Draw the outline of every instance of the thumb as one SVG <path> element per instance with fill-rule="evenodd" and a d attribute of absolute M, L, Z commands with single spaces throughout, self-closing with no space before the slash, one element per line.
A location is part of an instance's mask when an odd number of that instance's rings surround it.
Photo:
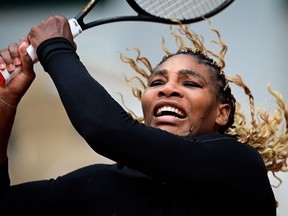
<path fill-rule="evenodd" d="M 33 79 L 35 75 L 34 73 L 33 66 L 33 62 L 27 51 L 27 49 L 29 45 L 28 40 L 22 39 L 19 46 L 18 51 L 20 55 L 21 63 L 22 66 L 22 70 L 21 70 L 24 76 L 25 75 L 27 77 L 33 77 Z"/>

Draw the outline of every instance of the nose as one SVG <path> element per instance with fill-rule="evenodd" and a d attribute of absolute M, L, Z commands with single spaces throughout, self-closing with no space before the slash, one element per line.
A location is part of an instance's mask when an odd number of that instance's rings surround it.
<path fill-rule="evenodd" d="M 170 97 L 181 97 L 182 95 L 181 91 L 178 85 L 170 82 L 162 86 L 162 87 L 159 91 L 158 95 L 159 97 L 163 96 Z"/>

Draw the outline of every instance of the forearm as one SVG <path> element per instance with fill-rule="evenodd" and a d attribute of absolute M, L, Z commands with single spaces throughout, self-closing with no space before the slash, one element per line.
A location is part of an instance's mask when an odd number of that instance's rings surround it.
<path fill-rule="evenodd" d="M 101 130 L 108 125 L 111 125 L 119 119 L 119 114 L 127 114 L 112 97 L 108 93 L 88 72 L 79 59 L 73 47 L 65 39 L 57 38 L 51 39 L 53 40 L 46 41 L 37 49 L 39 60 L 45 69 L 49 74 L 53 80 L 70 120 L 80 135 L 89 140 L 93 132 L 93 136 L 101 136 Z"/>
<path fill-rule="evenodd" d="M 10 181 L 8 171 L 8 157 L 7 152 L 8 144 L 12 129 L 15 117 L 16 112 L 16 108 L 8 104 L 2 99 L 0 102 L 0 197 L 3 195 L 9 186 L 10 185 Z"/>
<path fill-rule="evenodd" d="M 0 164 L 2 164 L 6 162 L 8 158 L 7 156 L 7 152 L 8 144 L 12 129 L 16 113 L 16 108 L 14 107 L 8 105 L 10 104 L 6 104 L 2 101 L 0 101 L 0 116 L 1 114 L 0 121 Z"/>
<path fill-rule="evenodd" d="M 24 95 L 32 83 L 35 77 L 35 74 L 33 68 L 33 64 L 27 53 L 28 40 L 23 37 L 20 41 L 20 45 L 14 42 L 10 43 L 7 49 L 1 49 L 0 52 L 1 66 L 1 70 L 6 69 L 10 72 L 17 67 L 21 65 L 21 72 L 14 77 L 12 81 L 0 87 L 0 164 L 3 164 L 8 159 L 7 154 L 7 148 L 13 125 L 16 113 L 17 107 L 21 99 Z"/>

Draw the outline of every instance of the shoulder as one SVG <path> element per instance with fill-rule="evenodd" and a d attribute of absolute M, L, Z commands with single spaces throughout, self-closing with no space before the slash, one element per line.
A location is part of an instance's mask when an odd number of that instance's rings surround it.
<path fill-rule="evenodd" d="M 204 135 L 193 137 L 193 142 L 209 145 L 219 145 L 216 147 L 220 148 L 221 146 L 223 147 L 235 149 L 234 148 L 238 149 L 239 148 L 256 152 L 258 151 L 247 143 L 242 143 L 239 141 L 234 137 L 228 135 L 220 134 L 207 134 L 209 135 Z"/>
<path fill-rule="evenodd" d="M 252 164 L 258 164 L 263 170 L 264 166 L 264 162 L 262 157 L 258 150 L 246 143 L 241 143 L 235 138 L 227 135 L 219 134 L 212 134 L 208 135 L 193 137 L 193 141 L 201 151 L 211 155 L 215 158 L 220 158 L 224 161 L 232 161 L 239 164 L 248 166 Z"/>
<path fill-rule="evenodd" d="M 236 138 L 225 134 L 220 134 L 214 133 L 216 134 L 208 134 L 196 136 L 193 137 L 193 139 L 198 140 L 200 142 L 204 142 L 225 141 L 238 142 Z"/>

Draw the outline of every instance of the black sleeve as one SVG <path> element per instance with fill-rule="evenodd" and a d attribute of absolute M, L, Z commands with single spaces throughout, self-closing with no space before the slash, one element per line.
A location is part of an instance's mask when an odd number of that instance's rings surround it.
<path fill-rule="evenodd" d="M 128 114 L 88 72 L 81 62 L 72 45 L 66 40 L 62 38 L 53 38 L 41 44 L 37 51 L 41 63 L 53 80 L 69 117 L 73 125 L 78 132 L 96 152 L 117 162 L 122 163 L 163 181 L 177 182 L 186 185 L 197 185 L 198 189 L 213 190 L 218 190 L 229 187 L 239 190 L 257 187 L 261 188 L 263 184 L 267 184 L 266 171 L 263 161 L 257 151 L 246 145 L 238 143 L 233 138 L 225 139 L 212 139 L 205 142 L 195 138 L 180 137 L 161 130 L 147 126 L 136 121 Z M 251 184 L 252 178 L 256 185 Z M 203 186 L 211 185 L 209 188 Z"/>

